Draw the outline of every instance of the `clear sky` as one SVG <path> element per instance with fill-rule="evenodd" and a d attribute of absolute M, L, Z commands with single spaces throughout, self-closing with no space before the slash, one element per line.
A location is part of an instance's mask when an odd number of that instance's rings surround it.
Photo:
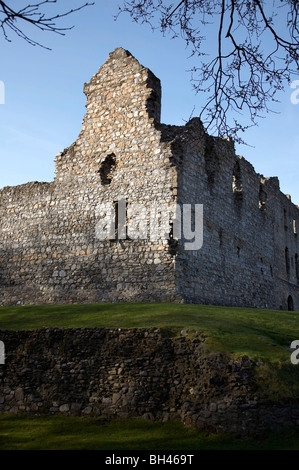
<path fill-rule="evenodd" d="M 113 16 L 122 0 L 95 0 L 95 4 L 64 19 L 61 26 L 76 26 L 64 36 L 47 33 L 40 34 L 32 29 L 26 29 L 33 37 L 52 49 L 51 51 L 31 46 L 10 32 L 11 44 L 0 35 L 1 53 L 0 80 L 5 86 L 5 103 L 0 105 L 0 160 L 1 166 L 0 187 L 22 184 L 31 181 L 52 181 L 54 177 L 54 156 L 74 142 L 79 134 L 85 110 L 84 82 L 88 82 L 116 47 L 122 47 L 130 51 L 141 64 L 149 68 L 162 82 L 162 123 L 183 125 L 193 111 L 193 117 L 200 113 L 203 97 L 194 94 L 188 71 L 194 65 L 182 40 L 163 37 L 159 31 L 153 32 L 147 25 L 135 24 L 128 15 L 124 14 L 115 22 Z M 244 137 L 249 146 L 236 145 L 236 151 L 250 162 L 258 173 L 279 178 L 281 190 L 291 195 L 293 203 L 299 204 L 299 104 L 291 104 L 292 89 L 287 87 L 275 109 L 279 114 L 269 114 L 259 122 L 259 126 L 248 130 Z M 85 0 L 62 0 L 64 11 L 78 6 Z M 14 4 L 23 5 L 30 1 L 15 0 Z"/>

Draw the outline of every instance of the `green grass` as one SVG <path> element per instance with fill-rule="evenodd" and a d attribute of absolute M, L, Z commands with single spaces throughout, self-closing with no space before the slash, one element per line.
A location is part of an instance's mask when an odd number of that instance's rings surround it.
<path fill-rule="evenodd" d="M 209 433 L 185 427 L 180 422 L 171 422 L 161 423 L 142 420 L 115 420 L 103 425 L 100 420 L 95 418 L 49 417 L 30 417 L 7 415 L 1 415 L 0 420 L 0 450 L 7 450 L 138 450 L 194 450 L 245 450 L 264 449 L 299 450 L 299 434 L 294 432 L 276 433 L 269 433 L 257 440 L 243 439 L 239 437 L 217 433 Z"/>
<path fill-rule="evenodd" d="M 299 312 L 295 312 L 182 304 L 154 303 L 131 303 L 113 304 L 98 304 L 48 305 L 34 306 L 0 307 L 0 329 L 23 330 L 32 330 L 46 327 L 61 328 L 103 327 L 112 328 L 133 328 L 158 327 L 167 335 L 179 335 L 183 329 L 188 331 L 188 337 L 192 338 L 196 331 L 201 331 L 206 337 L 207 349 L 211 352 L 222 352 L 234 357 L 245 355 L 263 362 L 256 372 L 256 383 L 262 393 L 267 392 L 267 397 L 276 401 L 282 399 L 299 399 L 299 367 L 290 363 L 290 345 L 293 340 L 299 339 Z M 290 432 L 274 434 L 269 432 L 265 438 L 258 441 L 245 441 L 233 436 L 218 434 L 208 434 L 197 430 L 184 428 L 182 424 L 172 422 L 162 423 L 137 420 L 114 421 L 105 425 L 96 419 L 64 417 L 31 417 L 2 415 L 0 419 L 0 449 L 61 449 L 146 450 L 255 449 L 299 449 L 299 434 Z"/>
<path fill-rule="evenodd" d="M 171 330 L 172 334 L 177 334 L 183 329 L 187 329 L 192 336 L 192 331 L 200 331 L 207 335 L 206 343 L 211 351 L 217 351 L 236 356 L 247 355 L 253 358 L 262 358 L 271 362 L 284 361 L 289 362 L 290 354 L 289 348 L 292 341 L 299 338 L 299 312 L 295 312 L 242 308 L 236 308 L 183 304 L 157 303 L 127 303 L 113 304 L 96 304 L 50 305 L 33 306 L 0 307 L 0 329 L 36 329 L 46 327 L 79 328 L 84 327 L 106 327 L 111 328 L 156 327 L 167 330 Z"/>

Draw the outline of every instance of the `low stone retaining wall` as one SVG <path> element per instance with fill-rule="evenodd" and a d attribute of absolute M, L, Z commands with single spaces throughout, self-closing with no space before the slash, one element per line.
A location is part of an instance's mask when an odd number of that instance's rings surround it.
<path fill-rule="evenodd" d="M 5 364 L 0 365 L 0 413 L 61 414 L 76 416 L 97 416 L 103 418 L 118 417 L 122 418 L 137 417 L 162 420 L 181 419 L 186 425 L 232 432 L 259 432 L 267 429 L 294 428 L 299 426 L 299 404 L 266 404 L 256 393 L 253 376 L 256 364 L 246 357 L 234 361 L 222 354 L 208 355 L 203 351 L 204 338 L 200 332 L 193 333 L 192 338 L 183 334 L 179 337 L 168 337 L 158 329 L 106 329 L 102 328 L 58 329 L 45 328 L 33 331 L 22 331 L 0 330 L 0 340 L 5 344 Z"/>

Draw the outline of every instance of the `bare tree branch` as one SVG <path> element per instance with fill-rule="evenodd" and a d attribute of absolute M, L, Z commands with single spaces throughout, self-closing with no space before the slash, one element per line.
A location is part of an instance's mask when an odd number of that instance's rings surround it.
<path fill-rule="evenodd" d="M 53 32 L 57 34 L 64 35 L 66 31 L 71 29 L 74 27 L 58 27 L 55 23 L 62 18 L 63 18 L 88 6 L 94 5 L 94 3 L 87 2 L 80 6 L 67 11 L 63 13 L 47 16 L 43 9 L 46 6 L 50 4 L 56 4 L 58 0 L 44 0 L 34 4 L 29 4 L 17 10 L 9 6 L 7 1 L 5 2 L 0 0 L 0 29 L 1 29 L 5 39 L 10 42 L 7 31 L 10 30 L 18 36 L 34 46 L 39 46 L 49 50 L 50 49 L 27 35 L 19 24 L 26 23 L 42 31 Z"/>
<path fill-rule="evenodd" d="M 179 1 L 174 5 L 165 0 L 123 0 L 123 4 L 118 13 L 128 13 L 134 21 L 149 24 L 154 30 L 158 29 L 164 34 L 169 33 L 172 38 L 182 38 L 191 51 L 191 55 L 194 59 L 194 65 L 191 70 L 191 79 L 195 92 L 206 98 L 199 115 L 206 129 L 220 136 L 231 136 L 236 142 L 245 143 L 241 135 L 248 127 L 256 125 L 259 119 L 272 110 L 270 103 L 277 103 L 277 95 L 294 77 L 299 75 L 299 35 L 298 14 L 299 4 L 298 0 L 187 0 Z M 207 38 L 202 33 L 207 31 Z M 206 40 L 207 47 L 203 47 Z"/>

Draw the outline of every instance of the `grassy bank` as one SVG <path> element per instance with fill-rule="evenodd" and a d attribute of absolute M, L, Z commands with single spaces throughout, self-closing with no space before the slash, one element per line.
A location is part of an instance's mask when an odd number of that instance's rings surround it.
<path fill-rule="evenodd" d="M 48 327 L 63 328 L 105 327 L 110 328 L 135 328 L 158 327 L 168 335 L 180 335 L 182 330 L 187 330 L 187 334 L 191 339 L 198 330 L 206 336 L 206 344 L 209 352 L 222 352 L 235 357 L 245 355 L 257 359 L 263 363 L 258 367 L 256 382 L 262 392 L 266 391 L 268 397 L 274 400 L 297 399 L 299 395 L 299 367 L 290 363 L 290 345 L 293 340 L 299 339 L 299 312 L 292 312 L 182 304 L 151 303 L 147 304 L 140 303 L 110 304 L 101 304 L 0 307 L 0 341 L 1 329 L 30 330 Z M 299 432 L 269 433 L 258 440 L 243 440 L 235 436 L 216 434 L 208 434 L 198 430 L 185 428 L 181 423 L 170 422 L 162 423 L 139 420 L 114 421 L 110 423 L 103 423 L 97 418 L 49 417 L 31 417 L 3 415 L 0 419 L 0 449 L 50 449 L 148 450 L 259 449 L 299 449 Z"/>
<path fill-rule="evenodd" d="M 254 358 L 263 358 L 271 362 L 282 361 L 289 362 L 290 354 L 290 345 L 293 340 L 299 339 L 299 312 L 292 312 L 268 310 L 181 304 L 153 303 L 146 304 L 137 303 L 110 304 L 53 305 L 6 307 L 0 307 L 0 329 L 36 329 L 46 327 L 77 328 L 86 327 L 129 328 L 142 327 L 158 327 L 172 331 L 172 334 L 178 334 L 183 329 L 188 329 L 191 335 L 192 331 L 200 331 L 207 335 L 207 344 L 211 351 L 218 351 L 233 355 L 247 355 Z"/>

